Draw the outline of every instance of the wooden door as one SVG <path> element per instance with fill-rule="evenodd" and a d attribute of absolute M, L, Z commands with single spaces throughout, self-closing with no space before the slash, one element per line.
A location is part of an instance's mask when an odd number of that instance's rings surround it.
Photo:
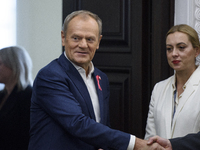
<path fill-rule="evenodd" d="M 103 20 L 103 38 L 93 60 L 94 65 L 101 70 L 106 73 L 109 79 L 111 95 L 110 98 L 110 116 L 112 128 L 131 133 L 139 137 L 143 138 L 151 92 L 155 83 L 169 76 L 172 71 L 170 70 L 166 60 L 165 49 L 165 34 L 173 24 L 174 0 L 160 1 L 162 0 L 63 0 L 63 19 L 70 13 L 75 10 L 79 10 L 81 9 L 88 10 L 97 14 Z"/>

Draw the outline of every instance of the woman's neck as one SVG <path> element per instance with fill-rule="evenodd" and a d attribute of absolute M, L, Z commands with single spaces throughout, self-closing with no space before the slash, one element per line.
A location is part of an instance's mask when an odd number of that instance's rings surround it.
<path fill-rule="evenodd" d="M 183 90 L 184 92 L 183 87 L 193 73 L 196 69 L 198 67 L 194 67 L 196 68 L 191 69 L 188 71 L 180 71 L 176 72 L 176 87 L 178 92 L 178 96 L 180 96 L 183 92 Z"/>
<path fill-rule="evenodd" d="M 176 74 L 176 81 L 177 85 L 180 84 L 184 85 L 188 80 L 195 70 L 196 70 L 197 66 L 194 66 L 196 67 L 189 69 L 191 70 L 177 71 Z"/>

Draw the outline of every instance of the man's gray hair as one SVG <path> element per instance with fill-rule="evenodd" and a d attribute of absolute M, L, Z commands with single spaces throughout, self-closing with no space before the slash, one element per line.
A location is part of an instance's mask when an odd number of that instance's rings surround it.
<path fill-rule="evenodd" d="M 89 11 L 85 10 L 77 10 L 79 11 L 75 11 L 68 15 L 65 19 L 63 24 L 62 31 L 64 32 L 64 36 L 66 36 L 68 25 L 71 20 L 75 17 L 79 15 L 85 16 L 89 16 L 96 20 L 97 23 L 99 28 L 99 38 L 102 33 L 102 20 L 95 14 Z"/>
<path fill-rule="evenodd" d="M 12 77 L 17 80 L 17 85 L 19 90 L 21 90 L 25 89 L 28 85 L 32 85 L 32 62 L 31 58 L 28 53 L 23 47 L 15 46 L 9 46 L 11 47 L 6 47 L 1 49 L 0 52 L 0 57 L 2 61 L 2 62 L 6 67 L 10 68 L 13 72 Z"/>

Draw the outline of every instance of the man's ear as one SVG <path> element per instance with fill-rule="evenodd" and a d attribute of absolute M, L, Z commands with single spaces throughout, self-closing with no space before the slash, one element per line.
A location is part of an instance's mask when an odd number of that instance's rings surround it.
<path fill-rule="evenodd" d="M 63 31 L 61 31 L 61 34 L 62 46 L 65 46 L 65 36 Z"/>
<path fill-rule="evenodd" d="M 97 49 L 99 49 L 100 42 L 102 38 L 102 36 L 101 34 L 98 40 L 98 44 Z"/>

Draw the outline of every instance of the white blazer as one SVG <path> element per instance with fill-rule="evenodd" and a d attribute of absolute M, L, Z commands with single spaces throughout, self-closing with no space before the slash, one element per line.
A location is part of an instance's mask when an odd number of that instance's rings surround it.
<path fill-rule="evenodd" d="M 172 115 L 174 110 L 173 107 L 174 103 L 173 84 L 175 80 L 175 75 L 172 76 L 165 80 L 160 82 L 155 85 L 151 96 L 151 102 L 150 100 L 149 110 L 146 128 L 146 132 L 145 139 L 147 139 L 152 136 L 157 135 L 167 139 L 172 138 L 183 136 L 184 136 L 189 133 L 197 133 L 200 129 L 200 65 L 194 72 L 188 80 L 188 82 L 177 107 L 176 112 L 174 116 L 173 123 L 172 122 Z"/>

